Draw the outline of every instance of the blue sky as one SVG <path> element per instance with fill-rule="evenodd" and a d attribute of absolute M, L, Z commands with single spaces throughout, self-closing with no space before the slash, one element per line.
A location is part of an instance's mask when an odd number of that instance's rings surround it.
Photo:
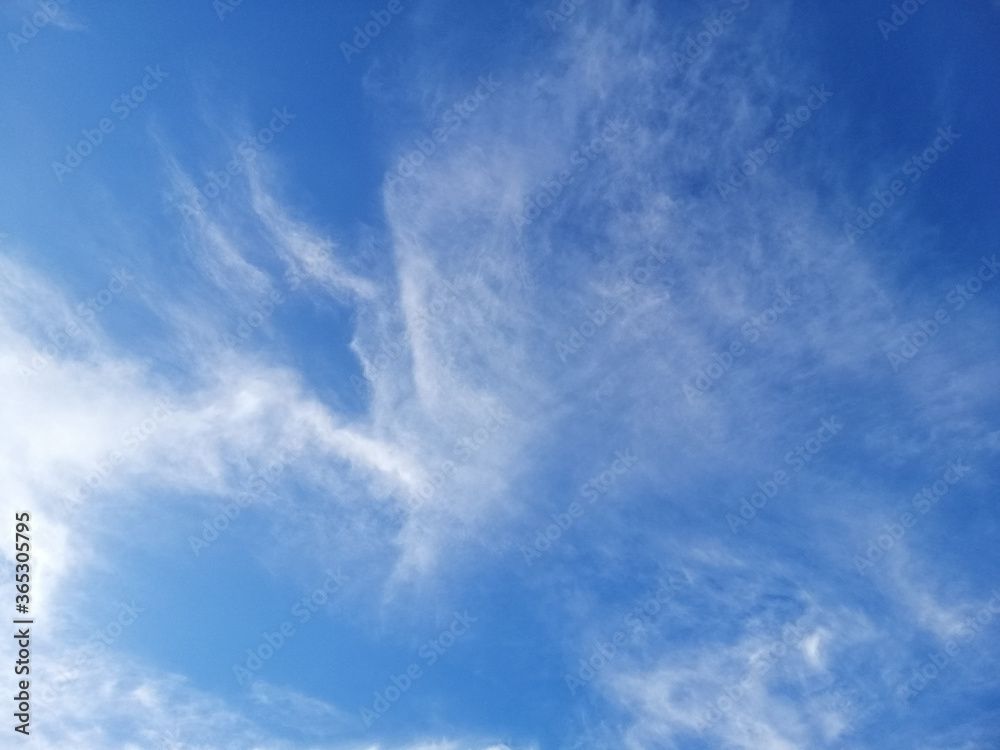
<path fill-rule="evenodd" d="M 5 601 L 14 596 L 13 513 L 32 513 L 32 732 L 0 743 L 43 748 L 351 750 L 762 749 L 911 747 L 920 750 L 985 750 L 1000 746 L 1000 558 L 996 557 L 1000 280 L 997 201 L 1000 5 L 993 0 L 956 3 L 666 2 L 463 3 L 440 0 L 277 4 L 200 0 L 119 4 L 1 0 L 0 350 L 4 423 L 0 501 L 9 531 L 0 569 Z"/>

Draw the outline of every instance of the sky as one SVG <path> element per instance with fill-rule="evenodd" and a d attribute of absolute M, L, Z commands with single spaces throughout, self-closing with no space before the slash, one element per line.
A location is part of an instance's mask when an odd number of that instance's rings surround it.
<path fill-rule="evenodd" d="M 817 3 L 809 0 L 342 1 L 338 2 L 0 0 L 0 465 L 0 607 L 15 616 L 17 513 L 29 518 L 30 723 L 7 698 L 0 746 L 61 750 L 771 750 L 839 749 L 989 750 L 1000 747 L 1000 600 L 998 427 L 1000 3 L 996 0 Z M 0 638 L 4 695 L 16 695 L 16 638 Z"/>

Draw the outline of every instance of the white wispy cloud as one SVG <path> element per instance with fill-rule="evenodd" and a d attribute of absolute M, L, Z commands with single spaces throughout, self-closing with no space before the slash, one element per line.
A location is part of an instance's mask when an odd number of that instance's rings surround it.
<path fill-rule="evenodd" d="M 552 39 L 552 51 L 496 74 L 504 85 L 452 142 L 408 179 L 383 186 L 385 227 L 367 230 L 384 261 L 377 271 L 361 271 L 353 249 L 283 203 L 279 175 L 262 155 L 217 203 L 190 209 L 200 178 L 160 141 L 167 201 L 196 279 L 179 291 L 146 277 L 132 302 L 162 323 L 154 358 L 106 332 L 101 315 L 81 326 L 53 356 L 39 353 L 79 315 L 74 296 L 13 255 L 0 257 L 0 275 L 12 293 L 0 302 L 0 403 L 11 424 L 0 440 L 0 512 L 32 507 L 44 531 L 34 553 L 47 572 L 35 591 L 37 608 L 48 611 L 60 586 L 108 560 L 98 543 L 116 508 L 170 494 L 189 523 L 237 494 L 248 472 L 288 450 L 288 483 L 301 482 L 309 493 L 281 492 L 262 509 L 267 523 L 283 528 L 274 544 L 325 564 L 332 549 L 370 582 L 360 620 L 396 597 L 411 602 L 464 545 L 494 551 L 555 501 L 524 482 L 549 472 L 573 478 L 599 467 L 612 446 L 637 445 L 644 458 L 617 507 L 573 541 L 621 571 L 654 563 L 681 567 L 702 585 L 671 613 L 690 626 L 710 610 L 705 643 L 674 642 L 654 632 L 594 684 L 629 720 L 620 740 L 634 748 L 698 733 L 706 706 L 744 678 L 749 664 L 772 648 L 783 624 L 761 617 L 754 599 L 771 595 L 788 605 L 802 634 L 766 675 L 743 686 L 737 708 L 700 731 L 735 747 L 781 749 L 835 745 L 860 725 L 857 694 L 838 683 L 863 652 L 884 651 L 883 684 L 906 665 L 908 644 L 926 631 L 941 639 L 952 635 L 976 599 L 942 594 L 954 570 L 943 563 L 913 579 L 901 567 L 918 553 L 901 543 L 872 599 L 885 596 L 890 622 L 875 626 L 856 597 L 833 593 L 861 535 L 893 499 L 871 480 L 814 473 L 788 494 L 788 507 L 770 509 L 744 548 L 724 538 L 727 491 L 704 481 L 721 473 L 767 475 L 843 397 L 842 390 L 865 387 L 892 394 L 909 427 L 864 431 L 865 414 L 854 414 L 857 439 L 883 466 L 898 467 L 949 435 L 964 434 L 970 451 L 996 454 L 997 434 L 978 406 L 995 390 L 988 364 L 925 358 L 897 378 L 887 366 L 884 352 L 914 303 L 864 250 L 843 237 L 841 218 L 856 198 L 834 165 L 796 167 L 793 159 L 768 163 L 750 186 L 723 203 L 714 182 L 769 134 L 785 108 L 820 81 L 808 62 L 768 56 L 789 23 L 790 5 L 753 7 L 683 73 L 673 63 L 686 26 L 666 33 L 657 5 L 617 2 L 599 10 L 583 5 Z M 286 687 L 259 685 L 243 713 L 170 674 L 100 656 L 40 722 L 42 747 L 292 747 L 258 717 L 288 711 L 312 727 L 347 723 L 344 711 Z M 342 360 L 342 402 L 325 398 L 279 346 L 233 346 L 228 339 L 259 302 L 277 293 L 318 310 L 333 304 L 355 325 Z M 524 210 L 611 118 L 628 124 L 528 225 Z M 566 360 L 558 350 L 608 299 L 622 301 L 621 283 L 652 256 L 651 272 Z M 432 123 L 468 82 L 439 81 L 416 68 L 412 92 Z M 748 350 L 694 400 L 683 390 L 736 340 Z M 651 487 L 675 526 L 626 524 Z M 937 341 L 952 357 L 990 332 L 981 318 Z M 598 616 L 560 627 L 560 645 L 572 649 L 608 620 Z M 562 603 L 572 575 L 560 570 L 537 578 L 545 602 Z M 175 406 L 141 444 L 126 442 L 163 397 Z M 767 564 L 773 556 L 808 552 L 844 570 Z M 751 340 L 742 327 L 772 308 L 780 294 L 794 301 Z M 288 322 L 270 312 L 255 326 L 261 342 L 281 342 Z M 831 139 L 842 138 L 835 99 L 814 116 Z M 367 385 L 359 409 L 346 409 L 355 359 Z M 612 373 L 618 379 L 604 412 L 597 414 L 590 395 Z M 823 499 L 833 496 L 858 514 L 835 524 Z M 98 483 L 71 515 L 64 504 L 97 472 Z M 468 741 L 444 740 L 411 745 L 405 750 L 456 750 Z M 367 78 L 371 91 L 396 72 L 373 62 Z M 42 630 L 68 660 L 77 646 Z M 573 592 L 574 613 L 589 613 L 587 593 Z M 125 459 L 104 477 L 99 470 L 115 450 Z M 115 712 L 97 726 L 89 718 L 108 705 Z M 164 362 L 185 374 L 175 380 L 163 375 Z M 901 205 L 899 222 L 918 220 Z"/>

